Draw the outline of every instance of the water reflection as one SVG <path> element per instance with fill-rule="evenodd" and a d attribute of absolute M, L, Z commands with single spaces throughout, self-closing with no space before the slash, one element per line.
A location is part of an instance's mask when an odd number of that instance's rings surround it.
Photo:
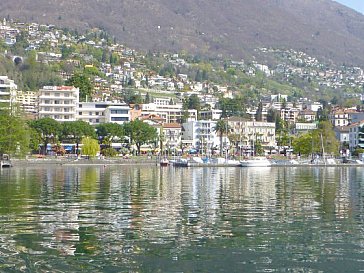
<path fill-rule="evenodd" d="M 204 272 L 279 271 L 327 271 L 327 267 L 339 272 L 349 265 L 354 272 L 362 267 L 361 255 L 364 250 L 363 227 L 363 181 L 364 171 L 360 168 L 166 168 L 125 166 L 121 167 L 70 167 L 14 168 L 0 172 L 0 272 L 15 269 L 46 271 L 74 272 L 88 270 L 95 272 L 143 271 L 181 272 L 200 271 Z"/>

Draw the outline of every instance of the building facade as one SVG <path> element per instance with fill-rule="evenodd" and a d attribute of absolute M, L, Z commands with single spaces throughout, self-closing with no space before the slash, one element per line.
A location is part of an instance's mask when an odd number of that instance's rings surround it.
<path fill-rule="evenodd" d="M 10 79 L 6 76 L 0 76 L 0 107 L 7 107 L 11 108 L 14 104 L 16 101 L 17 86 L 14 82 L 14 81 Z"/>
<path fill-rule="evenodd" d="M 130 106 L 123 102 L 111 101 L 99 101 L 97 102 L 80 102 L 78 105 L 77 115 L 77 119 L 87 122 L 92 125 L 97 125 L 103 123 L 115 123 L 122 124 L 130 121 Z"/>
<path fill-rule="evenodd" d="M 79 100 L 79 89 L 75 87 L 67 86 L 46 86 L 39 90 L 38 95 L 38 118 L 43 118 L 47 117 L 52 118 L 59 122 L 72 121 L 77 120 L 77 111 Z"/>

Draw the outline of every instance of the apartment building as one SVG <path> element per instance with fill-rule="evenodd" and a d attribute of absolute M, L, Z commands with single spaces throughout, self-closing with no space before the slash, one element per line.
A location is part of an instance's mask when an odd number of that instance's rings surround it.
<path fill-rule="evenodd" d="M 364 133 L 361 132 L 362 129 L 364 125 L 364 124 L 363 120 L 362 122 L 353 123 L 349 125 L 348 124 L 349 134 L 349 149 L 352 150 L 353 150 L 358 147 L 363 148 L 364 148 Z"/>
<path fill-rule="evenodd" d="M 13 80 L 10 79 L 6 76 L 0 76 L 0 107 L 12 107 L 16 100 L 17 85 L 15 84 Z"/>
<path fill-rule="evenodd" d="M 37 110 L 38 103 L 38 93 L 34 91 L 17 91 L 16 96 L 16 102 L 24 113 L 36 116 L 38 109 Z"/>
<path fill-rule="evenodd" d="M 177 149 L 180 147 L 181 141 L 181 136 L 182 128 L 181 124 L 175 123 L 167 123 L 162 125 L 163 141 L 163 146 L 170 149 Z"/>
<path fill-rule="evenodd" d="M 201 111 L 200 112 L 200 118 L 203 120 L 216 120 L 220 119 L 222 114 L 222 110 L 216 109 L 211 109 L 213 110 Z"/>
<path fill-rule="evenodd" d="M 47 117 L 52 118 L 59 122 L 70 121 L 75 121 L 77 118 L 77 111 L 79 100 L 79 89 L 75 87 L 67 86 L 44 86 L 38 93 L 38 117 L 43 118 Z"/>
<path fill-rule="evenodd" d="M 268 150 L 269 149 L 276 146 L 275 129 L 275 123 L 267 122 L 263 122 L 242 120 L 241 118 L 232 117 L 227 120 L 230 130 L 229 134 L 238 136 L 240 144 L 243 148 L 248 149 L 254 144 L 253 143 L 259 140 L 264 148 Z"/>
<path fill-rule="evenodd" d="M 77 115 L 77 119 L 90 123 L 92 125 L 97 125 L 103 123 L 109 123 L 109 122 L 121 124 L 130 121 L 130 107 L 126 103 L 117 101 L 99 101 L 95 102 L 82 102 L 78 103 Z"/>
<path fill-rule="evenodd" d="M 180 123 L 183 118 L 184 118 L 184 114 L 185 110 L 183 110 L 182 104 L 169 105 L 158 105 L 154 103 L 148 103 L 150 104 L 146 104 L 140 105 L 142 110 L 140 113 L 142 118 L 146 116 L 156 115 L 162 118 L 165 124 L 166 123 Z M 197 110 L 187 110 L 188 112 L 188 120 L 197 120 Z"/>
<path fill-rule="evenodd" d="M 336 110 L 329 114 L 329 118 L 334 127 L 341 126 L 345 126 L 349 125 L 350 121 L 350 115 L 347 111 L 343 110 L 339 109 L 341 110 Z"/>
<path fill-rule="evenodd" d="M 220 145 L 220 140 L 218 135 L 215 131 L 217 121 L 209 120 L 200 120 L 198 121 L 189 121 L 182 124 L 182 143 L 194 147 L 198 149 L 210 150 L 213 148 L 218 148 Z M 229 143 L 228 139 L 224 135 L 223 143 L 227 144 Z"/>

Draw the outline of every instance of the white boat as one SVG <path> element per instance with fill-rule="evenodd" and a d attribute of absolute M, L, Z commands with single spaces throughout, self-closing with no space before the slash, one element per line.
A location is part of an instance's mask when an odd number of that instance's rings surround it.
<path fill-rule="evenodd" d="M 165 156 L 162 160 L 161 158 L 160 165 L 161 166 L 168 166 L 169 165 L 169 161 Z"/>
<path fill-rule="evenodd" d="M 253 157 L 248 159 L 242 160 L 240 162 L 240 166 L 243 167 L 266 167 L 271 166 L 271 163 L 267 158 L 263 157 Z"/>
<path fill-rule="evenodd" d="M 178 159 L 174 161 L 173 162 L 173 166 L 178 167 L 189 167 L 190 165 L 190 161 L 186 159 L 181 158 L 179 159 Z"/>
<path fill-rule="evenodd" d="M 12 166 L 10 158 L 11 157 L 7 154 L 4 154 L 0 155 L 0 168 L 10 167 Z"/>

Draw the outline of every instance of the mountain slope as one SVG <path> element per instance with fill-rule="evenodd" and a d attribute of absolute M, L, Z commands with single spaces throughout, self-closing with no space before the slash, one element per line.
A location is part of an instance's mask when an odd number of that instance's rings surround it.
<path fill-rule="evenodd" d="M 0 2 L 0 16 L 8 16 L 25 21 L 34 21 L 42 23 L 50 23 L 82 30 L 92 27 L 100 27 L 114 35 L 122 42 L 135 48 L 147 50 L 179 50 L 184 49 L 194 53 L 230 56 L 245 58 L 252 55 L 255 47 L 276 47 L 291 48 L 304 51 L 317 57 L 324 57 L 339 63 L 356 64 L 364 64 L 364 16 L 333 1 L 327 0 L 177 0 L 158 0 L 152 1 L 140 0 L 12 0 Z"/>

